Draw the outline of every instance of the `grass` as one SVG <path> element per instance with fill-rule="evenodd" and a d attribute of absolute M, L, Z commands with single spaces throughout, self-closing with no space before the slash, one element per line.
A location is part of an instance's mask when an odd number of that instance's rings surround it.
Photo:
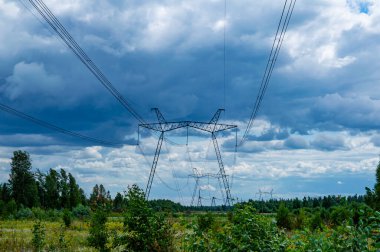
<path fill-rule="evenodd" d="M 52 251 L 97 251 L 87 245 L 86 240 L 88 233 L 89 223 L 84 221 L 74 221 L 69 228 L 64 227 L 63 222 L 53 222 L 43 221 L 42 223 L 45 228 L 45 249 Z M 29 251 L 33 250 L 32 241 L 33 234 L 32 231 L 35 221 L 29 220 L 15 221 L 17 220 L 2 220 L 0 223 L 0 251 Z M 122 223 L 119 225 L 114 225 L 113 230 L 122 227 Z"/>

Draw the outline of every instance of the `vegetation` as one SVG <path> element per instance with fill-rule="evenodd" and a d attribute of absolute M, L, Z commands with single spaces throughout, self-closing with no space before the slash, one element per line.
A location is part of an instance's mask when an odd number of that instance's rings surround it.
<path fill-rule="evenodd" d="M 73 176 L 62 169 L 59 172 L 51 169 L 45 174 L 37 170 L 33 174 L 29 153 L 16 151 L 12 157 L 10 178 L 8 182 L 0 185 L 0 251 L 7 251 L 231 251 L 380 251 L 380 163 L 377 167 L 374 189 L 366 188 L 367 193 L 363 196 L 329 196 L 314 198 L 306 197 L 302 199 L 277 199 L 256 201 L 252 200 L 234 205 L 234 207 L 220 211 L 223 207 L 186 207 L 168 200 L 158 200 L 146 201 L 144 192 L 135 185 L 130 186 L 125 194 L 117 193 L 114 200 L 102 184 L 95 185 L 88 200 Z"/>

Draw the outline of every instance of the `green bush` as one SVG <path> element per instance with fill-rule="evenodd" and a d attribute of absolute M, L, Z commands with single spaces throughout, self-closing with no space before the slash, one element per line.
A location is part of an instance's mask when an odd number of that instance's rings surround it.
<path fill-rule="evenodd" d="M 33 235 L 32 242 L 33 247 L 35 251 L 42 251 L 43 248 L 45 244 L 45 228 L 43 224 L 42 225 L 41 220 L 37 220 L 34 225 L 32 231 Z"/>
<path fill-rule="evenodd" d="M 296 229 L 301 229 L 305 228 L 307 221 L 307 216 L 306 212 L 304 208 L 303 208 L 299 209 L 299 210 L 297 214 L 296 213 L 294 218 L 293 227 Z"/>
<path fill-rule="evenodd" d="M 333 224 L 337 226 L 340 225 L 344 224 L 344 222 L 348 221 L 351 217 L 351 215 L 350 208 L 346 206 L 335 206 L 332 208 L 331 215 L 331 220 Z"/>
<path fill-rule="evenodd" d="M 278 227 L 284 228 L 290 230 L 292 225 L 291 215 L 289 209 L 286 207 L 284 203 L 281 203 L 277 212 L 276 219 L 276 223 Z"/>
<path fill-rule="evenodd" d="M 70 227 L 72 221 L 72 217 L 71 212 L 67 209 L 65 209 L 63 213 L 63 221 L 66 227 Z"/>
<path fill-rule="evenodd" d="M 17 211 L 17 205 L 14 199 L 10 200 L 5 206 L 5 213 L 7 216 L 10 215 L 15 215 Z"/>
<path fill-rule="evenodd" d="M 74 209 L 73 207 L 72 213 L 75 217 L 80 219 L 82 220 L 88 217 L 89 217 L 90 213 L 90 208 L 82 205 L 83 204 L 81 204 L 77 205 Z"/>
<path fill-rule="evenodd" d="M 47 219 L 46 218 L 46 212 L 42 209 L 38 207 L 33 207 L 31 210 L 33 214 L 34 218 L 41 220 Z"/>
<path fill-rule="evenodd" d="M 54 209 L 50 209 L 46 211 L 46 220 L 53 221 L 60 221 L 62 217 L 62 212 L 58 210 Z"/>
<path fill-rule="evenodd" d="M 321 216 L 321 212 L 320 211 L 316 211 L 318 212 L 315 212 L 310 221 L 310 226 L 311 230 L 314 230 L 321 229 L 323 225 L 323 221 Z"/>
<path fill-rule="evenodd" d="M 232 222 L 226 222 L 220 229 L 214 230 L 209 230 L 205 232 L 199 229 L 198 225 L 192 225 L 193 231 L 185 235 L 182 248 L 186 251 L 269 251 L 282 251 L 285 247 L 285 237 L 278 229 L 275 224 L 270 218 L 260 215 L 251 205 L 239 206 L 235 205 L 232 217 Z"/>
<path fill-rule="evenodd" d="M 33 217 L 33 213 L 31 209 L 27 208 L 22 208 L 16 213 L 15 218 L 19 220 L 32 219 Z"/>
<path fill-rule="evenodd" d="M 164 216 L 153 212 L 151 208 L 149 208 L 148 203 L 145 199 L 145 195 L 143 191 L 135 185 L 130 187 L 126 196 L 127 200 L 126 213 L 125 211 L 124 224 L 125 232 L 120 236 L 115 235 L 114 242 L 114 247 L 120 249 L 122 248 L 127 251 L 171 251 L 173 246 L 173 236 L 169 224 Z"/>
<path fill-rule="evenodd" d="M 210 212 L 205 213 L 207 214 L 201 214 L 197 216 L 197 220 L 198 226 L 201 231 L 206 231 L 211 228 L 215 221 L 214 215 Z"/>
<path fill-rule="evenodd" d="M 107 214 L 106 213 L 103 209 L 99 207 L 93 215 L 91 219 L 89 232 L 88 241 L 89 245 L 94 247 L 100 250 L 101 251 L 108 251 L 108 250 L 106 246 L 108 237 L 108 233 L 106 229 Z"/>

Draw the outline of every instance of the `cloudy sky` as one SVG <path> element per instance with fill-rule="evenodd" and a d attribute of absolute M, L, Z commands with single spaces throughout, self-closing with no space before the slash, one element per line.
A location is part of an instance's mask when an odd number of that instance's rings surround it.
<path fill-rule="evenodd" d="M 298 0 L 275 68 L 257 118 L 244 145 L 234 152 L 235 131 L 219 134 L 218 138 L 234 197 L 241 199 L 258 198 L 258 191 L 273 191 L 274 197 L 297 197 L 333 194 L 363 194 L 365 186 L 372 187 L 380 150 L 380 61 L 380 1 L 337 1 L 323 0 L 313 1 Z M 44 1 L 78 43 L 138 113 L 148 122 L 157 122 L 150 108 L 158 107 L 168 121 L 189 120 L 208 121 L 218 108 L 226 108 L 220 122 L 239 125 L 238 140 L 243 136 L 259 88 L 283 6 L 283 1 L 227 1 L 226 19 L 224 19 L 224 0 L 106 1 L 82 0 Z M 0 0 L 0 99 L 1 103 L 57 126 L 89 136 L 124 144 L 117 148 L 106 147 L 48 130 L 0 110 L 0 182 L 7 182 L 12 152 L 19 149 L 29 151 L 33 162 L 33 169 L 47 170 L 64 168 L 73 174 L 88 194 L 96 183 L 104 185 L 113 195 L 126 189 L 128 185 L 135 183 L 145 189 L 158 137 L 147 130 L 141 131 L 140 145 L 136 147 L 138 123 L 99 82 L 59 38 L 26 0 Z M 167 198 L 189 204 L 194 187 L 194 179 L 188 176 L 194 168 L 203 173 L 218 173 L 218 166 L 210 136 L 190 129 L 188 147 L 184 130 L 167 134 L 168 141 L 164 143 L 151 193 L 151 198 Z M 200 180 L 205 205 L 211 196 L 221 198 L 216 178 Z M 224 74 L 224 26 L 226 57 Z"/>

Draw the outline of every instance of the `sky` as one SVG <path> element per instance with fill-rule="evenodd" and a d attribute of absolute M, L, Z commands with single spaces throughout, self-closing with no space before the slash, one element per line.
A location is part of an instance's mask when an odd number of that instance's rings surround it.
<path fill-rule="evenodd" d="M 246 142 L 235 151 L 235 131 L 226 131 L 217 135 L 232 195 L 240 200 L 257 199 L 260 191 L 265 192 L 273 191 L 273 197 L 282 198 L 311 196 L 364 194 L 366 187 L 373 187 L 380 150 L 380 61 L 380 1 L 338 1 L 320 0 L 310 1 L 298 0 L 261 107 Z M 103 1 L 93 0 L 45 0 L 47 5 L 86 53 L 138 113 L 148 122 L 158 122 L 150 108 L 157 107 L 168 121 L 190 120 L 208 122 L 219 108 L 225 108 L 219 122 L 238 125 L 237 139 L 241 139 L 254 105 L 281 13 L 284 1 L 226 1 L 226 17 L 224 0 Z M 0 99 L 1 103 L 62 128 L 96 138 L 121 143 L 121 147 L 111 148 L 49 130 L 0 110 L 0 182 L 7 182 L 10 169 L 10 159 L 16 149 L 30 152 L 34 170 L 64 169 L 72 173 L 88 196 L 94 184 L 102 184 L 113 194 L 127 190 L 129 185 L 136 184 L 145 190 L 159 135 L 141 129 L 139 145 L 137 136 L 138 122 L 100 83 L 69 49 L 26 0 L 0 0 Z M 194 190 L 195 180 L 191 175 L 195 168 L 201 173 L 218 173 L 219 169 L 210 135 L 190 129 L 186 146 L 186 131 L 178 130 L 167 134 L 163 144 L 149 198 L 166 198 L 189 205 Z M 217 179 L 211 177 L 199 180 L 204 205 L 210 204 L 211 197 L 222 198 Z"/>

